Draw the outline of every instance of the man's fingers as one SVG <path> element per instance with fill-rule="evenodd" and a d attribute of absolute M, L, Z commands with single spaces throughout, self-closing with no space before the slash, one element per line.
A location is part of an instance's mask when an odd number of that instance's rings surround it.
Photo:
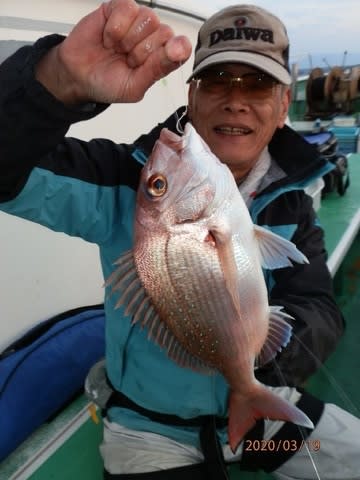
<path fill-rule="evenodd" d="M 127 33 L 138 14 L 139 6 L 132 0 L 113 0 L 103 4 L 103 10 L 105 18 L 105 24 L 103 34 L 103 42 L 105 47 L 109 49 L 114 48 L 117 43 L 120 42 Z"/>
<path fill-rule="evenodd" d="M 143 40 L 132 49 L 128 54 L 127 63 L 130 68 L 135 68 L 143 64 L 147 59 L 151 55 L 156 51 L 167 43 L 174 35 L 173 30 L 169 26 L 164 24 L 160 24 L 157 30 Z"/>
<path fill-rule="evenodd" d="M 182 63 L 186 62 L 189 58 L 191 54 L 192 50 L 192 46 L 190 40 L 183 35 L 173 37 L 166 43 L 165 48 L 165 56 L 167 60 L 170 64 L 177 63 Z"/>
<path fill-rule="evenodd" d="M 104 30 L 104 44 L 106 48 L 111 48 L 120 53 L 127 53 L 151 34 L 156 31 L 159 26 L 160 22 L 157 16 L 153 10 L 147 7 L 139 6 L 130 0 L 113 0 L 105 10 L 108 14 Z"/>
<path fill-rule="evenodd" d="M 189 39 L 184 36 L 180 36 L 176 37 L 172 37 L 165 45 L 154 52 L 148 59 L 144 66 L 146 70 L 150 73 L 149 77 L 151 84 L 167 75 L 178 68 L 190 57 L 192 48 Z"/>
<path fill-rule="evenodd" d="M 158 30 L 160 24 L 160 20 L 153 10 L 147 7 L 143 6 L 139 9 L 138 15 L 128 31 L 122 42 L 124 48 L 126 52 L 130 51 L 138 44 Z"/>
<path fill-rule="evenodd" d="M 159 48 L 152 53 L 143 64 L 136 68 L 131 69 L 131 73 L 128 77 L 123 89 L 117 93 L 117 102 L 134 101 L 132 102 L 140 101 L 148 89 L 157 81 L 179 67 L 183 62 L 187 60 L 191 53 L 191 42 L 185 37 L 173 37 L 166 45 Z M 171 53 L 169 57 L 168 48 Z"/>
<path fill-rule="evenodd" d="M 182 37 L 173 37 L 163 46 L 154 51 L 147 59 L 145 63 L 134 70 L 134 79 L 136 79 L 136 84 L 142 87 L 145 91 L 154 83 L 176 69 L 189 58 L 191 51 L 191 44 L 187 37 L 180 36 Z"/>
<path fill-rule="evenodd" d="M 151 8 L 137 5 L 133 0 L 112 0 L 102 6 L 106 21 L 103 36 L 104 46 L 119 54 L 125 54 L 127 66 L 132 69 L 142 68 L 144 75 L 148 75 L 148 81 L 152 83 L 173 70 L 181 63 L 187 60 L 191 53 L 191 44 L 185 36 L 175 37 L 171 28 L 165 24 L 161 24 L 159 18 Z"/>

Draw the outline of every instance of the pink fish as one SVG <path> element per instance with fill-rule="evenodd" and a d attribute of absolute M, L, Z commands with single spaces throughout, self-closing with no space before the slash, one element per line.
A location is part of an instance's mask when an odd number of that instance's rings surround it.
<path fill-rule="evenodd" d="M 290 340 L 291 328 L 287 321 L 290 317 L 278 306 L 270 306 L 262 268 L 273 269 L 292 265 L 291 260 L 300 263 L 307 263 L 307 259 L 292 243 L 253 223 L 233 176 L 227 166 L 214 156 L 189 122 L 182 138 L 164 129 L 142 173 L 137 198 L 134 249 L 121 256 L 116 263 L 117 267 L 106 283 L 121 294 L 117 306 L 126 305 L 126 313 L 133 316 L 133 321 L 148 329 L 148 337 L 165 349 L 169 357 L 181 366 L 205 373 L 220 371 L 227 381 L 230 388 L 228 411 L 229 418 L 228 429 L 229 444 L 234 452 L 248 430 L 261 418 L 288 421 L 310 428 L 314 425 L 303 412 L 274 393 L 254 378 L 254 368 L 271 360 Z"/>

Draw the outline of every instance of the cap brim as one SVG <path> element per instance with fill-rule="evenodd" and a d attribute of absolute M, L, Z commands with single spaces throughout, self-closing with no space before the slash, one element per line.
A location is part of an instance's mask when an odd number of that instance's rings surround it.
<path fill-rule="evenodd" d="M 196 66 L 188 80 L 188 82 L 201 71 L 209 66 L 224 63 L 243 63 L 254 67 L 267 73 L 285 85 L 291 85 L 291 77 L 288 71 L 281 65 L 269 57 L 254 53 L 239 51 L 227 51 L 225 52 L 221 52 L 211 55 L 206 58 Z"/>

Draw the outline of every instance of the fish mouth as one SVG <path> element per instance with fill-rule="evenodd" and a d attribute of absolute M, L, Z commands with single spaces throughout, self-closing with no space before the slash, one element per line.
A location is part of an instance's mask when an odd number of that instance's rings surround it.
<path fill-rule="evenodd" d="M 221 134 L 225 135 L 236 136 L 243 136 L 251 134 L 253 131 L 252 129 L 246 126 L 241 126 L 223 125 L 219 125 L 214 127 L 214 131 Z"/>

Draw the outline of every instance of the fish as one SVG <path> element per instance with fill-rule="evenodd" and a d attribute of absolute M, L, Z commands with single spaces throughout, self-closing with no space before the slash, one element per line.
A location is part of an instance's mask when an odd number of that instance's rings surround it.
<path fill-rule="evenodd" d="M 118 295 L 116 307 L 124 306 L 126 315 L 132 315 L 132 322 L 147 330 L 149 340 L 156 342 L 180 366 L 205 374 L 222 373 L 229 386 L 228 411 L 228 441 L 234 453 L 245 435 L 260 418 L 288 421 L 312 429 L 312 421 L 298 408 L 280 397 L 256 379 L 255 369 L 273 359 L 288 343 L 291 337 L 292 328 L 289 322 L 292 318 L 279 306 L 269 306 L 267 289 L 262 268 L 273 269 L 293 266 L 294 262 L 303 264 L 308 263 L 306 256 L 291 242 L 258 225 L 254 224 L 230 169 L 216 157 L 189 121 L 181 137 L 166 129 L 162 130 L 150 156 L 141 173 L 136 202 L 133 248 L 121 255 L 105 285 Z"/>

